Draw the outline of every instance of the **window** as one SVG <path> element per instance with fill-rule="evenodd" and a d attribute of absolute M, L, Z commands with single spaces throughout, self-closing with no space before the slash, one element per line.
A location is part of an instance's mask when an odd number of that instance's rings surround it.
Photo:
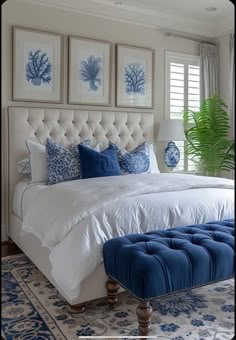
<path fill-rule="evenodd" d="M 165 90 L 166 94 L 165 97 L 166 101 L 165 106 L 165 119 L 183 119 L 183 114 L 184 108 L 188 108 L 191 110 L 199 110 L 200 106 L 200 58 L 197 56 L 183 54 L 172 52 L 166 52 L 165 59 L 166 66 L 165 69 Z M 186 143 L 181 141 L 176 141 L 175 144 L 179 147 L 181 155 L 180 161 L 174 171 L 197 171 L 197 164 L 190 159 L 185 155 Z"/>

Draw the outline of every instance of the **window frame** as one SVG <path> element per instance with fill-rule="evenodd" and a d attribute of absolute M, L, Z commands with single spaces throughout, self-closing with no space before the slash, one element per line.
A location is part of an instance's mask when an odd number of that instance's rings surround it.
<path fill-rule="evenodd" d="M 164 119 L 171 119 L 170 116 L 170 66 L 171 62 L 176 63 L 180 63 L 184 65 L 184 107 L 188 106 L 188 65 L 197 66 L 200 68 L 200 56 L 191 54 L 188 54 L 170 51 L 165 51 L 165 65 L 164 69 L 165 75 L 164 77 L 165 81 L 165 85 L 164 92 L 165 100 Z M 186 157 L 184 152 L 184 169 L 175 171 L 177 172 L 200 173 L 198 170 L 188 170 L 188 157 Z M 200 85 L 201 83 L 201 68 L 200 70 Z M 184 142 L 184 151 L 186 148 L 186 142 Z M 200 92 L 200 104 L 201 102 L 201 90 Z"/>

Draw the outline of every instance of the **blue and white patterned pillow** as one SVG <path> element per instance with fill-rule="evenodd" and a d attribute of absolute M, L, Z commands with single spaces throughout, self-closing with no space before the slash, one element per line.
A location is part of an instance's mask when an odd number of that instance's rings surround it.
<path fill-rule="evenodd" d="M 46 151 L 48 167 L 48 184 L 50 185 L 62 182 L 78 179 L 80 178 L 79 155 L 75 147 L 71 149 L 71 151 L 67 149 L 61 145 L 48 138 L 46 142 Z"/>
<path fill-rule="evenodd" d="M 150 173 L 151 169 L 150 170 L 150 165 L 149 146 L 147 142 L 145 142 L 138 146 L 130 152 L 117 145 L 110 142 L 110 144 L 114 146 L 116 148 L 117 154 L 118 159 L 122 174 L 131 174 Z"/>
<path fill-rule="evenodd" d="M 52 140 L 48 138 L 46 142 L 46 150 L 48 170 L 48 184 L 50 185 L 62 182 L 74 180 L 81 178 L 80 171 L 80 159 L 78 147 L 78 144 L 74 144 L 70 150 L 67 149 L 61 145 Z M 79 144 L 81 144 L 86 146 L 92 148 L 90 140 L 85 140 Z M 99 145 L 96 145 L 94 149 L 99 152 L 100 150 Z"/>

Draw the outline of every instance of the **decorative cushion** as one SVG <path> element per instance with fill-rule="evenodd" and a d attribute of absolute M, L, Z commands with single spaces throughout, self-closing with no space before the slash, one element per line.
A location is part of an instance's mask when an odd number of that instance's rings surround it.
<path fill-rule="evenodd" d="M 132 151 L 128 151 L 124 149 L 118 145 L 110 142 L 109 145 L 113 145 L 116 150 L 118 159 L 122 174 L 131 174 L 150 173 L 151 169 L 150 168 L 150 162 L 149 147 L 147 142 L 145 142 L 138 146 L 134 149 Z"/>
<path fill-rule="evenodd" d="M 150 173 L 160 173 L 160 172 L 157 161 L 156 156 L 154 150 L 154 148 L 152 144 L 148 144 L 149 149 L 150 165 Z"/>
<path fill-rule="evenodd" d="M 21 175 L 23 176 L 23 180 L 31 181 L 31 174 L 30 161 L 29 157 L 27 157 L 21 160 L 17 163 L 17 172 Z"/>
<path fill-rule="evenodd" d="M 98 152 L 87 147 L 82 145 L 78 146 L 80 156 L 81 178 L 90 178 L 97 177 L 112 176 L 121 175 L 121 172 L 118 161 L 115 147 L 111 144 L 108 148 L 101 152 Z"/>
<path fill-rule="evenodd" d="M 46 146 L 46 150 L 48 166 L 48 184 L 50 185 L 66 181 L 75 180 L 80 178 L 79 155 L 78 148 L 74 147 L 71 151 L 67 149 L 63 146 L 59 144 L 48 138 L 47 137 Z"/>
<path fill-rule="evenodd" d="M 47 183 L 48 181 L 48 163 L 47 159 L 46 146 L 37 142 L 33 141 L 29 139 L 30 140 L 26 140 L 26 144 L 30 154 L 30 156 L 22 160 L 17 163 L 17 170 L 19 174 L 23 175 L 24 180 L 32 181 L 30 183 L 39 182 L 43 182 Z M 79 159 L 78 144 L 74 144 L 71 149 L 72 154 L 77 158 L 79 168 Z M 87 139 L 83 141 L 82 140 L 81 144 L 91 147 L 91 140 Z M 94 149 L 100 151 L 99 143 Z M 55 183 L 49 181 L 52 184 L 58 183 L 59 177 Z M 51 140 L 54 144 L 58 145 L 57 143 Z M 54 158 L 54 167 L 56 164 Z M 58 168 L 59 164 L 58 162 L 57 166 Z M 63 175 L 61 178 L 62 179 Z"/>
<path fill-rule="evenodd" d="M 45 145 L 43 145 L 34 141 L 30 140 L 26 140 L 26 145 L 29 151 L 30 155 L 29 154 L 30 162 L 31 181 L 32 183 L 37 182 L 47 182 L 48 178 L 47 162 Z"/>
<path fill-rule="evenodd" d="M 144 234 L 134 234 L 116 238 L 109 240 L 104 244 L 103 251 L 105 270 L 108 275 L 116 280 L 131 293 L 140 299 L 150 299 L 155 298 L 161 295 L 210 283 L 215 281 L 227 279 L 234 275 L 234 238 L 235 232 L 234 219 L 226 220 L 195 225 L 186 226 L 149 232 Z"/>

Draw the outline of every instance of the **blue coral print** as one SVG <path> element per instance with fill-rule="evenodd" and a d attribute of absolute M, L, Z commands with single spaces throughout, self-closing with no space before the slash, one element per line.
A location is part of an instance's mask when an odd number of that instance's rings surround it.
<path fill-rule="evenodd" d="M 125 68 L 125 87 L 126 93 L 127 95 L 131 95 L 135 94 L 144 95 L 145 93 L 145 75 L 144 66 L 137 62 L 133 62 L 135 63 L 129 63 Z"/>
<path fill-rule="evenodd" d="M 52 79 L 52 65 L 46 53 L 41 52 L 40 48 L 39 50 L 34 51 L 30 51 L 28 55 L 28 63 L 26 64 L 25 75 L 26 80 L 35 86 L 39 86 L 43 83 L 50 83 Z"/>
<path fill-rule="evenodd" d="M 96 92 L 101 84 L 101 75 L 102 67 L 101 65 L 102 59 L 99 57 L 96 58 L 94 55 L 90 55 L 86 60 L 81 61 L 80 66 L 80 78 L 83 82 L 87 82 L 88 84 L 88 90 L 90 91 L 94 91 Z"/>

